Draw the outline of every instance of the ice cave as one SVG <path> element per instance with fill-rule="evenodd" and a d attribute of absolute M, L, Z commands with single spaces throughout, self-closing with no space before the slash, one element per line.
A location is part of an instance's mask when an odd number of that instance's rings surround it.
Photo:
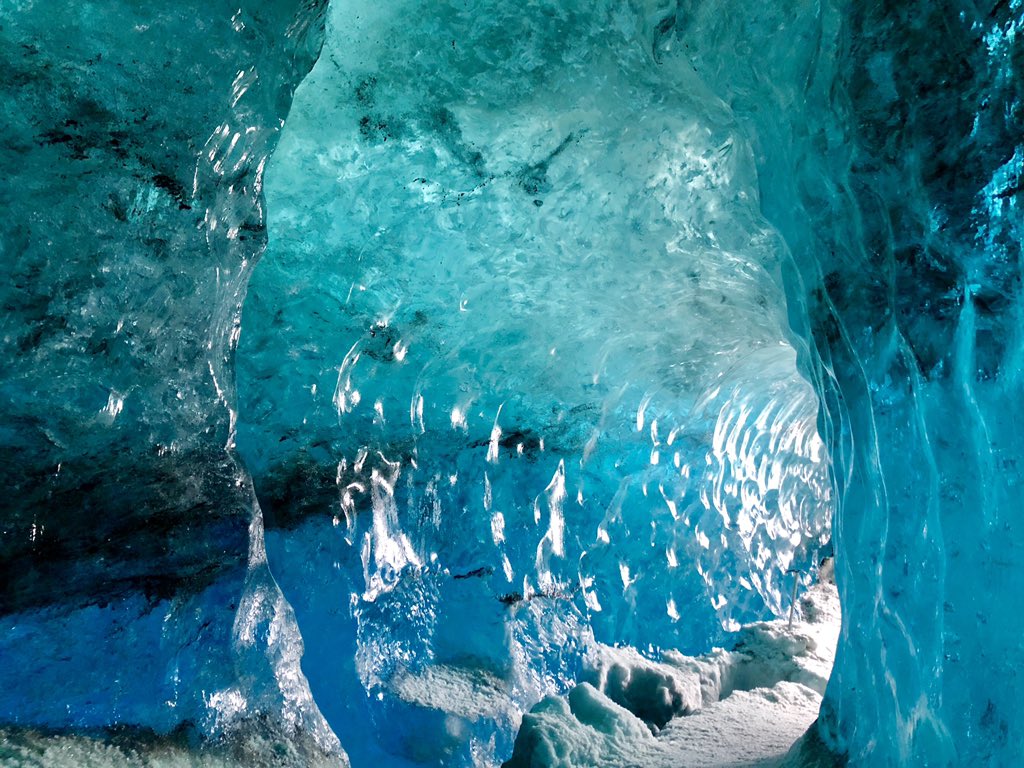
<path fill-rule="evenodd" d="M 181 0 L 0 0 L 0 256 L 4 269 L 0 381 L 0 766 L 7 767 L 697 768 L 873 766 L 1019 766 L 1024 756 L 1024 0 Z"/>

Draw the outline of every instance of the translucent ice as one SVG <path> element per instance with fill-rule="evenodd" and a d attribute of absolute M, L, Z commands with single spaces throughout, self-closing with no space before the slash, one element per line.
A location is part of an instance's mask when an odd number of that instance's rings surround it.
<path fill-rule="evenodd" d="M 597 0 L 324 2 L 287 0 L 194 3 L 0 2 L 1 260 L 0 474 L 6 491 L 0 529 L 0 717 L 15 757 L 106 748 L 104 734 L 49 736 L 25 728 L 140 727 L 148 745 L 243 732 L 276 756 L 302 764 L 301 742 L 342 761 L 319 707 L 359 765 L 494 765 L 510 757 L 522 714 L 543 699 L 552 723 L 587 719 L 645 740 L 692 702 L 693 686 L 658 677 L 672 650 L 699 655 L 739 623 L 768 618 L 789 608 L 787 569 L 807 569 L 831 531 L 845 623 L 815 738 L 854 765 L 1008 765 L 1024 752 L 1021 525 L 1022 228 L 1024 3 Z M 630 644 L 612 685 L 588 661 L 599 644 Z"/>
<path fill-rule="evenodd" d="M 297 666 L 302 647 L 288 607 L 266 570 L 251 485 L 230 453 L 234 401 L 231 356 L 240 304 L 251 266 L 263 247 L 262 172 L 294 87 L 314 60 L 322 30 L 316 4 L 240 3 L 58 2 L 0 2 L 0 105 L 5 137 L 0 153 L 0 257 L 4 270 L 0 340 L 0 482 L 4 490 L 0 532 L 0 722 L 43 728 L 94 728 L 119 725 L 212 737 L 238 722 L 282 725 L 328 747 L 336 744 L 312 703 Z"/>
<path fill-rule="evenodd" d="M 239 351 L 239 442 L 268 521 L 271 566 L 296 610 L 309 653 L 304 664 L 318 701 L 346 745 L 365 737 L 364 718 L 377 722 L 379 740 L 408 759 L 470 760 L 471 751 L 512 733 L 494 724 L 571 681 L 587 638 L 646 647 L 701 648 L 739 620 L 781 612 L 789 600 L 784 571 L 805 562 L 830 525 L 831 488 L 813 388 L 798 370 L 780 280 L 786 246 L 760 214 L 755 161 L 729 110 L 683 68 L 663 69 L 649 47 L 656 31 L 647 13 L 627 3 L 440 3 L 424 14 L 418 2 L 333 6 L 321 59 L 300 88 L 266 179 L 270 246 L 251 283 Z M 509 704 L 497 715 L 472 718 L 406 696 L 410 677 L 437 675 L 441 664 L 472 681 L 485 672 Z M 355 638 L 347 666 L 330 654 L 339 637 Z M 399 712 L 409 738 L 392 733 Z"/>
<path fill-rule="evenodd" d="M 760 153 L 763 210 L 784 236 L 794 257 L 794 275 L 787 282 L 791 323 L 815 345 L 824 434 L 835 470 L 837 511 L 833 533 L 845 624 L 822 718 L 826 740 L 855 765 L 1012 765 L 1024 745 L 1024 720 L 1014 712 L 1022 695 L 1020 601 L 1024 571 L 1019 565 L 1024 539 L 1017 498 L 1021 484 L 1021 240 L 1022 76 L 1022 3 L 823 4 L 812 14 L 785 14 L 786 4 L 755 14 L 707 7 L 686 19 L 705 34 L 683 36 L 691 60 L 715 92 L 732 94 L 731 105 Z M 721 44 L 774 22 L 782 31 L 763 45 L 746 49 L 745 63 L 735 67 L 734 47 Z"/>

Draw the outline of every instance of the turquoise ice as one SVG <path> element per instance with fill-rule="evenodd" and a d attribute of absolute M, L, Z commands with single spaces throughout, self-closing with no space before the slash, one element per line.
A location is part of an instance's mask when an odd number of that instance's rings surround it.
<path fill-rule="evenodd" d="M 127 727 L 139 744 L 263 761 L 366 765 L 497 765 L 509 757 L 523 715 L 549 694 L 585 698 L 586 653 L 603 643 L 656 660 L 731 643 L 739 625 L 788 614 L 794 577 L 806 588 L 822 556 L 834 551 L 844 624 L 815 736 L 849 765 L 1008 765 L 1023 751 L 1021 610 L 1022 312 L 1021 306 L 1022 12 L 1020 0 L 988 3 L 606 0 L 320 2 L 293 0 L 177 4 L 6 0 L 0 4 L 0 115 L 0 260 L 5 268 L 0 375 L 0 472 L 6 493 L 0 523 L 0 724 L 5 744 L 111 745 Z"/>

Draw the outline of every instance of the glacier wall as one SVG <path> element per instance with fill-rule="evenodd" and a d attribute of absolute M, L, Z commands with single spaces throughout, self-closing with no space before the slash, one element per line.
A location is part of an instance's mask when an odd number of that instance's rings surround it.
<path fill-rule="evenodd" d="M 0 460 L 3 483 L 0 721 L 74 730 L 120 724 L 211 733 L 268 718 L 342 760 L 321 712 L 359 765 L 490 764 L 507 757 L 521 711 L 573 682 L 590 640 L 702 652 L 738 622 L 786 612 L 789 568 L 809 570 L 831 528 L 844 614 L 843 636 L 817 730 L 852 765 L 1006 765 L 1024 750 L 1020 674 L 1020 471 L 1022 3 L 780 1 L 759 5 L 661 0 L 416 3 L 304 2 L 222 4 L 56 3 L 10 0 L 0 4 L 6 144 L 0 149 L 4 320 Z"/>
<path fill-rule="evenodd" d="M 566 25 L 550 35 L 591 47 L 586 21 L 559 4 L 555 21 L 482 12 L 471 20 L 433 17 L 422 29 L 389 26 L 388 14 L 347 15 L 335 34 L 347 44 L 308 85 L 349 94 L 309 120 L 303 102 L 295 119 L 306 145 L 281 154 L 303 170 L 280 210 L 306 212 L 282 226 L 284 274 L 303 274 L 303 235 L 346 251 L 329 310 L 292 284 L 293 299 L 274 321 L 308 340 L 312 315 L 318 329 L 349 327 L 342 364 L 329 365 L 315 343 L 302 349 L 325 378 L 290 385 L 309 387 L 311 404 L 294 412 L 268 397 L 260 406 L 302 433 L 315 423 L 321 450 L 370 456 L 360 437 L 377 429 L 377 448 L 402 442 L 384 416 L 396 410 L 426 476 L 441 476 L 414 433 L 429 434 L 431 451 L 447 442 L 432 430 L 464 432 L 485 463 L 540 442 L 532 424 L 502 445 L 504 397 L 479 361 L 554 389 L 550 367 L 530 369 L 546 331 L 529 313 L 538 306 L 516 274 L 494 283 L 495 254 L 512 249 L 528 258 L 554 243 L 601 251 L 570 228 L 523 232 L 515 195 L 533 196 L 536 214 L 561 201 L 558 166 L 583 153 L 588 174 L 614 173 L 617 192 L 628 197 L 629 179 L 643 178 L 641 124 L 693 138 L 658 120 L 669 93 L 681 91 L 696 101 L 665 104 L 667 113 L 725 124 L 731 146 L 750 153 L 747 168 L 702 166 L 705 175 L 735 182 L 784 238 L 758 282 L 786 279 L 789 323 L 813 348 L 788 338 L 825 402 L 821 428 L 831 448 L 839 514 L 835 530 L 846 618 L 843 641 L 822 724 L 826 741 L 856 764 L 946 764 L 1001 759 L 1020 747 L 1020 724 L 1012 715 L 1021 646 L 1005 597 L 1019 592 L 1019 529 L 1010 518 L 1019 472 L 1015 464 L 1019 341 L 1020 4 L 999 4 L 983 13 L 972 7 L 779 3 L 752 16 L 743 8 L 664 4 L 629 8 L 620 37 L 596 43 L 607 57 L 544 48 L 544 23 Z M 685 588 L 685 575 L 663 588 L 619 545 L 618 570 L 644 579 L 633 597 L 614 595 L 615 576 L 587 569 L 594 551 L 580 541 L 585 620 L 601 638 L 640 644 L 691 641 L 641 601 Z M 631 156 L 627 175 L 610 158 L 585 156 L 596 127 L 570 122 L 606 93 L 603 86 L 642 109 L 643 120 L 623 115 L 633 136 L 607 141 Z M 603 263 L 620 275 L 614 254 L 658 243 L 657 219 L 686 234 L 745 228 L 735 219 L 675 217 L 664 208 L 644 215 L 649 230 L 620 244 L 606 236 Z M 398 391 L 393 372 L 419 344 L 441 348 L 445 374 L 417 373 L 417 383 Z M 350 517 L 374 481 L 336 474 L 334 481 L 357 494 L 341 494 L 343 540 L 376 544 Z M 642 364 L 645 350 L 672 361 L 671 329 L 626 352 L 638 381 L 661 383 L 663 374 Z M 544 470 L 519 504 L 537 508 L 572 486 L 572 460 L 550 476 Z M 500 328 L 515 327 L 497 350 L 486 347 L 494 328 L 457 320 L 507 292 Z M 512 573 L 545 577 L 553 528 L 541 525 Z M 735 561 L 708 563 L 689 552 L 729 612 L 742 607 L 742 594 L 724 587 Z M 446 304 L 459 340 L 439 339 L 430 316 L 414 292 Z M 337 205 L 326 218 L 307 210 L 312 180 L 327 174 Z M 570 290 L 567 310 L 622 320 L 609 306 L 630 296 L 588 289 L 606 305 L 596 311 Z M 619 455 L 595 478 L 587 477 L 597 509 L 620 509 L 600 495 L 600 480 L 633 474 Z M 728 323 L 679 315 L 693 336 L 728 342 Z M 700 376 L 676 378 L 676 408 L 691 416 L 702 408 L 684 397 L 707 386 Z M 512 46 L 484 39 L 479 17 L 493 18 L 503 31 L 525 25 Z M 434 568 L 472 573 L 486 557 L 453 553 Z M 408 497 L 388 506 L 393 533 L 418 493 L 405 467 Z M 350 581 L 353 595 L 393 563 L 379 559 Z M 622 75 L 655 84 L 654 103 L 615 82 Z M 587 371 L 586 335 L 558 372 Z M 449 511 L 454 505 L 428 483 L 420 509 Z M 485 467 L 480 502 L 487 513 L 501 484 Z M 606 619 L 618 611 L 642 617 L 648 636 Z M 540 313 L 559 327 L 594 327 L 540 305 Z M 359 418 L 356 395 L 372 427 L 350 426 L 355 443 L 346 446 L 341 428 Z M 401 285 L 376 260 L 383 250 L 413 285 Z M 398 548 L 416 566 L 435 540 Z M 664 317 L 665 307 L 637 303 L 633 318 Z M 698 436 L 692 436 L 681 461 L 708 455 Z M 594 215 L 580 202 L 557 211 L 561 219 Z M 477 480 L 464 453 L 454 486 Z M 428 273 L 407 274 L 409 260 L 434 258 Z M 365 189 L 397 209 L 392 216 L 373 208 Z M 472 214 L 480 204 L 497 207 L 497 223 Z M 593 515 L 565 520 L 565 530 L 585 528 Z M 388 403 L 373 386 L 380 376 L 388 379 Z M 496 357 L 513 347 L 514 373 Z M 667 527 L 640 502 L 640 518 Z M 628 392 L 611 396 L 639 413 Z M 688 514 L 681 529 L 702 541 Z M 602 113 L 602 130 L 614 137 L 615 123 Z M 612 76 L 601 68 L 620 49 Z M 716 191 L 704 188 L 700 202 L 716 201 Z M 484 513 L 476 541 L 488 541 Z M 711 551 L 732 557 L 725 539 Z M 743 372 L 727 373 L 742 393 Z M 706 497 L 696 510 L 722 509 Z M 713 271 L 714 249 L 699 254 Z M 700 624 L 692 601 L 688 629 Z M 425 42 L 450 38 L 451 50 Z M 692 345 L 688 358 L 707 363 Z M 573 455 L 571 442 L 552 452 Z M 625 205 L 642 212 L 647 199 Z"/>
<path fill-rule="evenodd" d="M 0 158 L 0 254 L 7 278 L 2 285 L 0 476 L 4 493 L 0 530 L 0 721 L 25 727 L 86 728 L 123 725 L 212 736 L 263 717 L 329 751 L 337 745 L 296 674 L 301 647 L 288 607 L 264 566 L 260 522 L 250 484 L 227 448 L 234 438 L 233 350 L 245 283 L 265 240 L 262 175 L 296 84 L 312 64 L 323 36 L 321 3 L 236 3 L 38 2 L 14 0 L 0 4 L 0 107 L 6 131 Z"/>
<path fill-rule="evenodd" d="M 842 52 L 846 136 L 830 149 L 833 185 L 808 196 L 826 258 L 818 258 L 823 277 L 810 296 L 812 330 L 838 390 L 828 398 L 841 433 L 832 452 L 843 451 L 840 510 L 835 532 L 846 627 L 824 711 L 829 735 L 858 763 L 953 765 L 1008 764 L 1024 745 L 1024 728 L 1015 710 L 1021 695 L 1019 613 L 1022 531 L 1019 510 L 1020 465 L 1021 245 L 1020 183 L 1022 150 L 1021 3 L 997 4 L 983 8 L 967 4 L 853 7 L 847 19 Z"/>
<path fill-rule="evenodd" d="M 755 158 L 733 113 L 686 64 L 666 62 L 655 36 L 668 34 L 659 4 L 541 2 L 525 8 L 491 1 L 424 6 L 411 2 L 332 5 L 322 56 L 298 91 L 267 176 L 269 248 L 251 280 L 238 354 L 239 446 L 265 511 L 270 565 L 295 611 L 307 650 L 303 665 L 318 703 L 357 764 L 371 760 L 464 764 L 507 756 L 519 714 L 547 693 L 562 691 L 577 676 L 581 653 L 591 639 L 648 648 L 703 649 L 741 621 L 785 612 L 790 600 L 789 568 L 808 568 L 829 532 L 832 489 L 814 389 L 797 367 L 799 340 L 790 333 L 781 271 L 790 258 L 784 241 L 762 216 Z M 458 708 L 432 692 L 447 687 L 470 700 Z"/>
<path fill-rule="evenodd" d="M 683 13 L 682 38 L 690 60 L 715 91 L 725 95 L 756 149 L 765 215 L 783 234 L 795 261 L 786 283 L 791 324 L 815 345 L 808 367 L 824 403 L 821 430 L 830 448 L 837 490 L 834 536 L 844 614 L 843 637 L 821 718 L 821 732 L 832 747 L 856 765 L 1009 765 L 1022 748 L 1022 723 L 1013 711 L 1022 693 L 1019 670 L 1022 648 L 1014 596 L 1020 594 L 1019 456 L 1021 303 L 1021 4 L 836 3 L 765 10 L 754 20 L 742 11 Z M 749 40 L 768 26 L 780 31 L 763 45 L 740 47 L 745 60 L 739 64 L 723 39 Z"/>

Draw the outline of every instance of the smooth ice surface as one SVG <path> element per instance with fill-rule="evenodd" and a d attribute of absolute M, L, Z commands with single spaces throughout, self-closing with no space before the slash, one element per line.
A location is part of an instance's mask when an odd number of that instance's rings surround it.
<path fill-rule="evenodd" d="M 1022 325 L 1020 201 L 1024 127 L 1022 3 L 904 3 L 778 3 L 753 10 L 736 2 L 681 8 L 675 19 L 687 57 L 710 88 L 727 100 L 756 154 L 763 212 L 783 235 L 794 260 L 786 279 L 790 323 L 800 336 L 814 341 L 808 360 L 824 408 L 819 429 L 829 448 L 837 490 L 834 541 L 845 626 L 823 711 L 821 735 L 854 765 L 1012 765 L 1024 749 L 1024 722 L 1017 710 L 1022 697 L 1021 560 L 1024 530 L 1019 513 Z"/>
<path fill-rule="evenodd" d="M 804 91 L 799 102 L 767 85 L 753 92 L 760 112 L 746 119 L 765 137 L 785 136 L 787 122 L 801 173 L 788 181 L 781 172 L 763 178 L 786 195 L 763 194 L 766 215 L 783 231 L 803 279 L 790 293 L 791 318 L 804 312 L 820 360 L 823 427 L 836 471 L 837 507 L 834 540 L 845 622 L 835 668 L 823 709 L 826 739 L 856 765 L 1008 765 L 1024 750 L 1021 610 L 1024 532 L 1020 514 L 1021 400 L 1021 143 L 1024 130 L 1021 27 L 1024 4 L 1013 2 L 978 6 L 969 3 L 839 4 L 839 27 L 825 21 L 817 60 L 821 86 Z"/>
<path fill-rule="evenodd" d="M 297 665 L 302 646 L 289 609 L 266 569 L 259 517 L 250 483 L 229 450 L 233 440 L 233 339 L 248 274 L 264 243 L 261 177 L 295 85 L 316 57 L 321 29 L 315 3 L 42 2 L 0 2 L 0 117 L 5 129 L 0 155 L 0 259 L 6 276 L 0 287 L 0 485 L 0 722 L 55 730 L 125 726 L 162 734 L 178 729 L 200 740 L 240 727 L 291 736 L 331 752 L 338 745 L 313 703 Z"/>

